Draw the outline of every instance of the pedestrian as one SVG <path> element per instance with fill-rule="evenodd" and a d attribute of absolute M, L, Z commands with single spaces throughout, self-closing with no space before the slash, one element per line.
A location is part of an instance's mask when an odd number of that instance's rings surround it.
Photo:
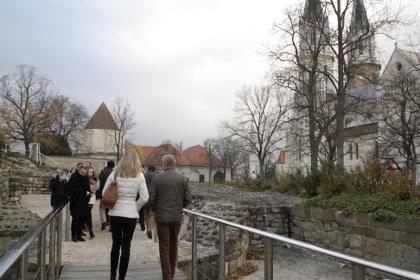
<path fill-rule="evenodd" d="M 136 226 L 137 220 L 139 216 L 138 212 L 147 201 L 149 197 L 146 184 L 138 154 L 135 150 L 129 150 L 125 152 L 114 171 L 110 174 L 104 186 L 103 193 L 105 193 L 112 181 L 116 178 L 118 186 L 118 197 L 116 203 L 109 212 L 110 220 L 110 224 L 112 228 L 112 246 L 110 260 L 110 279 L 115 280 L 117 269 L 119 263 L 119 280 L 124 280 L 126 275 L 130 257 L 130 252 L 131 242 Z M 139 198 L 136 203 L 137 194 L 141 194 Z M 121 248 L 121 257 L 120 255 Z"/>
<path fill-rule="evenodd" d="M 49 188 L 52 190 L 50 203 L 53 209 L 54 210 L 68 198 L 68 193 L 66 179 L 66 175 L 64 175 L 62 169 L 58 169 L 57 168 L 56 173 L 50 181 L 49 184 Z"/>
<path fill-rule="evenodd" d="M 88 212 L 88 205 L 90 190 L 89 181 L 87 177 L 87 168 L 84 166 L 82 166 L 72 175 L 68 183 L 68 187 L 70 198 L 70 209 L 72 217 L 71 231 L 72 233 L 72 239 L 74 242 L 81 241 L 86 241 L 82 236 L 83 234 L 82 229 L 85 223 Z"/>
<path fill-rule="evenodd" d="M 76 170 L 75 166 L 74 168 L 73 166 L 70 171 L 67 175 L 66 178 L 66 182 L 68 182 L 71 176 Z"/>
<path fill-rule="evenodd" d="M 152 232 L 154 228 L 155 224 L 155 214 L 151 208 L 150 207 L 149 203 L 146 203 L 143 207 L 143 209 L 145 217 L 147 232 L 146 230 L 146 234 L 150 240 L 151 238 L 152 240 Z M 155 172 L 157 168 L 153 165 L 149 165 L 148 167 L 148 171 L 145 175 L 146 184 L 148 189 L 149 190 L 150 190 L 150 186 L 153 179 L 156 174 Z"/>
<path fill-rule="evenodd" d="M 191 202 L 192 198 L 189 186 L 189 179 L 176 171 L 175 172 L 176 160 L 173 155 L 165 155 L 162 159 L 163 172 L 155 176 L 152 181 L 149 192 L 149 205 L 155 213 L 155 218 L 159 243 L 160 260 L 163 280 L 171 280 L 175 276 L 178 248 L 178 236 L 182 225 L 183 209 Z"/>
<path fill-rule="evenodd" d="M 114 161 L 111 160 L 107 162 L 107 166 L 102 170 L 101 171 L 99 175 L 99 188 L 96 193 L 96 197 L 97 201 L 102 199 L 102 194 L 104 186 L 115 165 Z M 109 209 L 105 208 L 101 200 L 99 203 L 99 210 L 101 225 L 101 230 L 105 230 L 106 229 L 106 225 L 109 224 L 109 217 L 108 213 Z"/>
<path fill-rule="evenodd" d="M 96 201 L 96 198 L 95 193 L 99 186 L 99 182 L 95 175 L 93 167 L 89 167 L 88 170 L 87 176 L 89 180 L 90 196 L 88 204 L 88 213 L 86 221 L 87 228 L 89 232 L 90 236 L 91 239 L 95 237 L 94 233 L 93 232 L 92 213 L 92 209 Z"/>

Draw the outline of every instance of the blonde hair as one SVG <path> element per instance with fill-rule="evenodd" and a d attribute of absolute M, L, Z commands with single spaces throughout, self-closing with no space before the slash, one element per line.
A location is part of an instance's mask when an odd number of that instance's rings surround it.
<path fill-rule="evenodd" d="M 115 171 L 116 176 L 123 178 L 134 178 L 138 177 L 143 170 L 140 160 L 137 153 L 134 149 L 130 149 L 125 152 L 118 163 L 118 165 Z"/>

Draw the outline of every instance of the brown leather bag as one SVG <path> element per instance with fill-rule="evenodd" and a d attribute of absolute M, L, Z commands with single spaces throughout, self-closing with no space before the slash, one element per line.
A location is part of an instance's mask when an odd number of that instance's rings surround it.
<path fill-rule="evenodd" d="M 114 180 L 112 181 L 110 185 L 105 192 L 102 197 L 102 203 L 106 209 L 107 208 L 112 209 L 114 206 L 117 200 L 118 196 L 118 186 L 116 178 L 116 173 L 114 176 Z"/>

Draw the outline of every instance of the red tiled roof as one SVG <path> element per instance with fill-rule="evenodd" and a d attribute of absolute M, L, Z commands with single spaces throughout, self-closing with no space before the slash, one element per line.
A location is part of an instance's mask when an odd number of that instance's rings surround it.
<path fill-rule="evenodd" d="M 166 154 L 171 154 L 175 156 L 178 165 L 188 166 L 189 164 L 188 159 L 180 152 L 171 145 L 169 144 L 166 144 L 155 147 L 151 146 L 142 146 L 144 153 L 145 160 L 144 164 L 147 165 L 153 164 L 156 165 L 161 165 L 161 161 L 162 157 Z"/>
<path fill-rule="evenodd" d="M 209 166 L 208 151 L 199 145 L 193 146 L 185 150 L 181 153 L 170 144 L 165 144 L 156 147 L 154 146 L 141 146 L 143 150 L 145 160 L 144 165 L 148 165 L 152 164 L 157 165 L 161 165 L 161 159 L 166 153 L 174 155 L 177 161 L 177 165 L 182 166 Z M 213 156 L 213 166 L 223 166 L 223 162 Z"/>
<path fill-rule="evenodd" d="M 99 129 L 114 130 L 118 130 L 118 127 L 110 112 L 105 104 L 106 103 L 102 103 L 87 124 L 85 128 L 86 129 Z"/>
<path fill-rule="evenodd" d="M 196 145 L 189 148 L 183 151 L 183 154 L 188 158 L 190 165 L 195 166 L 209 166 L 210 164 L 209 155 L 208 157 L 208 152 L 205 148 L 200 145 Z M 223 166 L 223 164 L 219 159 L 214 156 L 212 156 L 213 161 L 212 164 L 214 166 Z"/>

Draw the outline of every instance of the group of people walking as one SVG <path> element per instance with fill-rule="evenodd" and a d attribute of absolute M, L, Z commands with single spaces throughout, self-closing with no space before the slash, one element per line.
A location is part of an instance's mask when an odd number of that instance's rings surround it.
<path fill-rule="evenodd" d="M 178 237 L 181 227 L 183 214 L 182 209 L 190 203 L 192 198 L 190 192 L 188 178 L 175 171 L 176 161 L 175 157 L 171 155 L 165 155 L 162 159 L 162 173 L 156 174 L 156 167 L 152 165 L 148 166 L 148 172 L 144 174 L 140 160 L 135 150 L 129 150 L 122 156 L 116 168 L 114 161 L 109 161 L 96 180 L 93 168 L 79 164 L 72 175 L 67 178 L 63 174 L 62 170 L 57 169 L 57 173 L 49 183 L 52 190 L 51 203 L 54 211 L 61 203 L 58 199 L 70 197 L 70 209 L 72 217 L 71 229 L 73 242 L 84 241 L 83 225 L 87 225 L 91 239 L 95 237 L 92 228 L 92 217 L 91 212 L 94 201 L 99 199 L 99 209 L 101 224 L 101 230 L 105 230 L 108 222 L 112 233 L 112 243 L 110 257 L 110 280 L 117 280 L 117 269 L 119 280 L 125 279 L 130 258 L 131 241 L 138 221 L 140 221 L 140 210 L 144 211 L 148 238 L 152 239 L 152 233 L 155 223 L 159 242 L 160 260 L 163 280 L 173 279 L 176 269 L 178 246 Z M 101 200 L 103 195 L 115 179 L 118 185 L 118 197 L 116 203 L 108 213 Z"/>

